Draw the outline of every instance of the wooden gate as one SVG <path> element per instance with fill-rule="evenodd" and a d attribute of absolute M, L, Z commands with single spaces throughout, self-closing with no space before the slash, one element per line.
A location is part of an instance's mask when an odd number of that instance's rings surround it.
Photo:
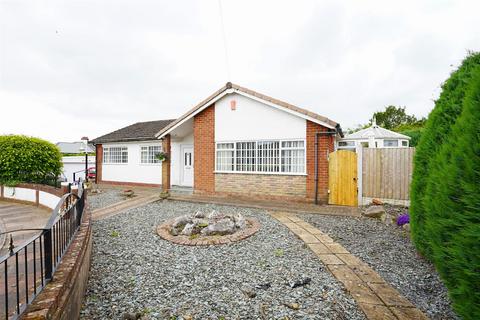
<path fill-rule="evenodd" d="M 354 206 L 358 206 L 357 171 L 357 155 L 355 152 L 343 150 L 338 150 L 329 154 L 329 204 L 337 205 Z"/>

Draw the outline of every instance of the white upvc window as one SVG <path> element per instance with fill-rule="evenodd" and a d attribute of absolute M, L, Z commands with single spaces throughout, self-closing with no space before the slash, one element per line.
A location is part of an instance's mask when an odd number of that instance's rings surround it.
<path fill-rule="evenodd" d="M 216 167 L 218 171 L 234 171 L 235 169 L 235 155 L 234 157 L 235 149 L 235 144 L 233 143 L 217 143 L 216 147 L 217 149 L 216 154 L 217 154 L 216 158 L 216 162 L 217 166 Z"/>
<path fill-rule="evenodd" d="M 384 140 L 383 142 L 383 146 L 386 147 L 398 147 L 398 140 L 394 139 L 396 140 L 391 139 L 389 140 Z"/>
<path fill-rule="evenodd" d="M 402 140 L 402 147 L 408 147 L 409 143 L 408 140 Z"/>
<path fill-rule="evenodd" d="M 141 156 L 140 155 L 141 163 L 143 164 L 157 164 L 161 162 L 156 157 L 162 150 L 161 146 L 159 145 L 152 145 L 150 146 L 141 146 L 141 152 L 140 150 Z"/>
<path fill-rule="evenodd" d="M 282 141 L 282 154 L 281 158 L 282 162 L 282 172 L 295 173 L 305 173 L 305 141 Z"/>
<path fill-rule="evenodd" d="M 103 150 L 103 163 L 109 164 L 123 164 L 128 163 L 128 148 L 119 146 L 120 147 L 104 147 Z"/>
<path fill-rule="evenodd" d="M 223 172 L 262 173 L 281 174 L 279 173 L 296 174 L 305 174 L 306 170 L 305 162 L 306 164 L 305 140 L 261 140 L 257 141 L 216 142 L 216 172 Z"/>

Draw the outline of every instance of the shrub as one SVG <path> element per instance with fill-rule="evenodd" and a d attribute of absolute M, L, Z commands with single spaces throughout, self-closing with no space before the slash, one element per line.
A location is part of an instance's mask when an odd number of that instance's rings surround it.
<path fill-rule="evenodd" d="M 427 241 L 428 236 L 425 229 L 425 215 L 424 199 L 426 188 L 426 182 L 431 172 L 430 163 L 440 149 L 444 142 L 451 133 L 451 128 L 455 123 L 462 110 L 462 102 L 464 98 L 473 69 L 480 64 L 480 53 L 472 53 L 464 59 L 461 65 L 442 86 L 442 92 L 439 98 L 435 103 L 435 107 L 429 116 L 417 147 L 414 162 L 413 178 L 411 188 L 411 205 L 410 216 L 413 240 L 418 250 L 427 257 L 431 257 L 431 249 Z"/>
<path fill-rule="evenodd" d="M 469 86 L 463 104 L 462 111 L 445 142 L 430 163 L 430 173 L 427 179 L 424 200 L 424 227 L 427 243 L 431 251 L 431 257 L 447 287 L 455 309 L 464 319 L 480 319 L 480 167 L 480 64 L 472 73 Z"/>
<path fill-rule="evenodd" d="M 414 128 L 398 132 L 400 133 L 410 137 L 411 138 L 410 141 L 409 146 L 411 147 L 415 147 L 417 146 L 421 136 L 424 129 L 420 127 L 418 128 Z"/>
<path fill-rule="evenodd" d="M 10 185 L 19 182 L 43 183 L 47 180 L 54 180 L 61 172 L 62 167 L 61 154 L 58 148 L 53 144 L 41 139 L 19 135 L 8 135 L 4 136 L 0 136 L 0 183 Z"/>

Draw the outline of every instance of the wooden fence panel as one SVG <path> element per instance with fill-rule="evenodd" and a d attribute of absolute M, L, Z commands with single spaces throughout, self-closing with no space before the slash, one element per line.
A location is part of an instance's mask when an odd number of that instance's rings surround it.
<path fill-rule="evenodd" d="M 369 198 L 389 199 L 400 200 L 409 200 L 410 185 L 412 177 L 413 163 L 413 159 L 415 148 L 364 148 L 362 151 L 362 196 Z"/>

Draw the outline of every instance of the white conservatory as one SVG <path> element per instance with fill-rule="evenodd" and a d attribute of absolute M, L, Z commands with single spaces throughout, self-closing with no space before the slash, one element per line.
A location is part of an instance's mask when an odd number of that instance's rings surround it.
<path fill-rule="evenodd" d="M 372 126 L 344 136 L 345 137 L 337 141 L 337 149 L 344 150 L 356 151 L 356 149 L 361 147 L 366 148 L 405 148 L 409 147 L 410 137 L 378 126 L 374 120 Z"/>

